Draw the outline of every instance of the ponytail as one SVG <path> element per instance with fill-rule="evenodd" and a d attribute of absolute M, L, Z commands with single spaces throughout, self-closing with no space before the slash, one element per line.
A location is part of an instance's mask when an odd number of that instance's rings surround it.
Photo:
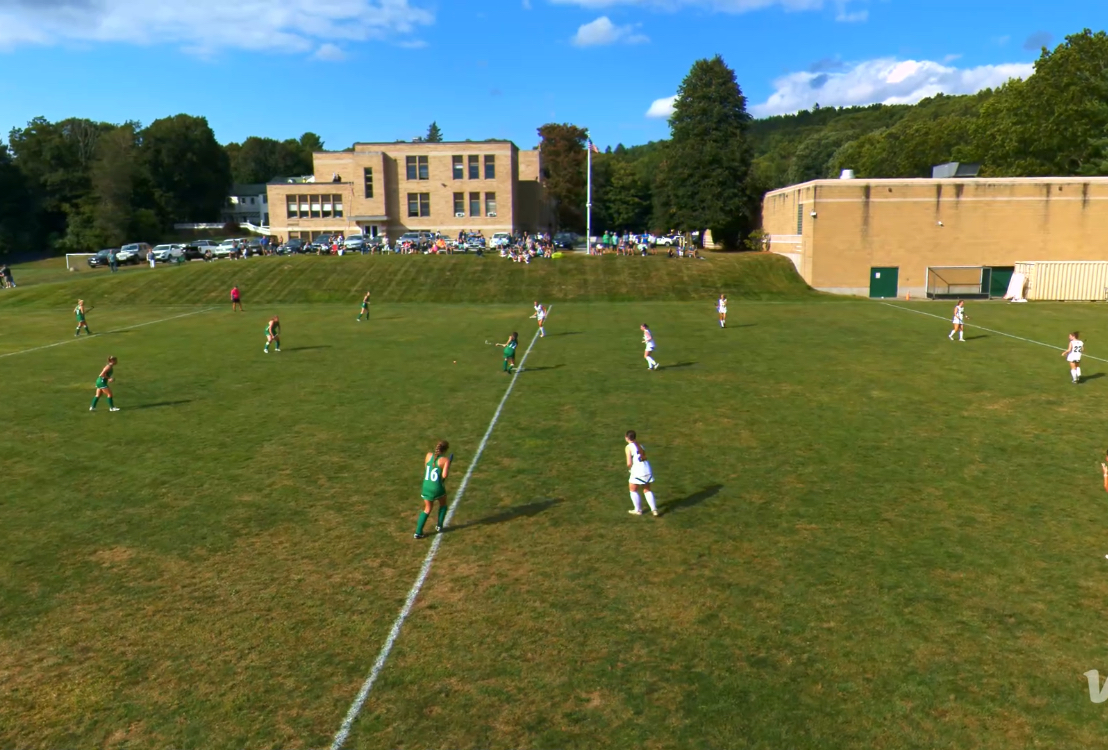
<path fill-rule="evenodd" d="M 433 455 L 435 459 L 444 454 L 449 447 L 449 442 L 442 440 L 437 443 L 433 452 Z"/>

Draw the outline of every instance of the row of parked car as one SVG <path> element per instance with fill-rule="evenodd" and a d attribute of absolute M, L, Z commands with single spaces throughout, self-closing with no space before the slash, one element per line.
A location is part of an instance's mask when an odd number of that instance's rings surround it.
<path fill-rule="evenodd" d="M 135 265 L 147 262 L 152 251 L 156 262 L 165 263 L 181 260 L 205 259 L 210 252 L 211 258 L 226 258 L 236 254 L 251 255 L 262 253 L 262 241 L 258 238 L 242 238 L 221 241 L 199 240 L 185 244 L 161 244 L 153 247 L 146 243 L 130 243 L 118 248 L 103 249 L 90 256 L 87 262 L 90 267 L 105 267 L 110 265 L 112 255 L 115 255 L 117 265 Z"/>

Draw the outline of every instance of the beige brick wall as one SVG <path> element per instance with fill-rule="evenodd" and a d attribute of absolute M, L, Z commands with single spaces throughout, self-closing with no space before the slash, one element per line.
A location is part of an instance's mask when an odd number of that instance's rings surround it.
<path fill-rule="evenodd" d="M 295 185 L 270 185 L 271 226 L 278 235 L 286 238 L 289 231 L 342 231 L 348 233 L 360 231 L 356 217 L 387 216 L 386 220 L 379 222 L 380 230 L 393 240 L 409 230 L 432 230 L 454 235 L 461 230 L 480 230 L 487 237 L 498 231 L 534 231 L 545 213 L 545 196 L 541 188 L 538 152 L 524 152 L 530 185 L 520 190 L 519 164 L 520 152 L 514 144 L 504 141 L 431 144 L 427 143 L 356 144 L 353 152 L 326 152 L 313 154 L 316 183 Z M 286 210 L 286 195 L 337 192 L 341 190 L 346 198 L 343 219 L 289 219 Z M 431 214 L 426 217 L 408 217 L 408 194 L 428 194 Z M 427 157 L 428 180 L 408 180 L 406 162 L 408 156 Z M 374 171 L 374 198 L 364 198 L 363 169 L 368 167 Z M 485 179 L 485 156 L 495 157 L 495 179 Z M 496 216 L 487 216 L 486 203 L 489 193 L 496 195 Z M 455 179 L 453 169 L 454 156 L 463 158 L 463 178 Z M 478 158 L 478 179 L 469 179 L 469 156 Z M 462 217 L 455 216 L 455 193 L 462 193 Z M 471 215 L 470 197 L 476 192 L 480 211 Z M 336 173 L 340 182 L 331 182 Z"/>
<path fill-rule="evenodd" d="M 763 204 L 763 225 L 775 252 L 792 253 L 804 279 L 815 288 L 867 295 L 870 267 L 898 267 L 900 292 L 921 296 L 925 291 L 927 266 L 960 265 L 1012 266 L 1020 260 L 1108 260 L 1108 178 L 1037 178 L 983 179 L 949 180 L 821 180 L 768 193 Z M 802 206 L 802 232 L 796 235 L 798 206 Z"/>

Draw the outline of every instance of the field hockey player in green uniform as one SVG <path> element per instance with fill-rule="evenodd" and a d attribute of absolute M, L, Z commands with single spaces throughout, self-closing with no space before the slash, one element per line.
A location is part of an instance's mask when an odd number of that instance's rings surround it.
<path fill-rule="evenodd" d="M 280 325 L 278 316 L 274 316 L 267 324 L 265 331 L 266 335 L 266 343 L 264 348 L 264 352 L 269 354 L 269 347 L 270 343 L 275 343 L 275 352 L 280 352 Z"/>
<path fill-rule="evenodd" d="M 102 394 L 107 397 L 110 412 L 115 412 L 120 410 L 114 404 L 112 391 L 109 384 L 113 381 L 113 373 L 114 367 L 117 362 L 117 358 L 113 356 L 109 356 L 107 363 L 103 368 L 96 382 L 96 390 L 90 406 L 90 411 L 95 411 L 99 399 Z"/>
<path fill-rule="evenodd" d="M 447 511 L 446 498 L 447 492 L 445 484 L 452 459 L 452 454 L 448 457 L 444 455 L 449 447 L 448 441 L 439 441 L 436 445 L 434 451 L 426 454 L 425 459 L 425 470 L 422 483 L 421 496 L 424 503 L 424 510 L 420 513 L 414 538 L 419 539 L 424 538 L 424 526 L 430 514 L 435 501 L 439 502 L 438 519 L 435 531 L 441 532 L 444 528 Z"/>
<path fill-rule="evenodd" d="M 368 290 L 364 296 L 361 305 L 361 310 L 357 319 L 359 321 L 361 321 L 364 314 L 366 320 L 368 320 L 370 299 L 371 294 Z"/>
<path fill-rule="evenodd" d="M 79 300 L 74 310 L 74 312 L 76 319 L 76 329 L 75 336 L 79 337 L 82 327 L 88 335 L 92 335 L 87 325 L 86 319 L 85 317 L 86 313 L 83 300 Z"/>
<path fill-rule="evenodd" d="M 512 372 L 515 366 L 515 355 L 518 343 L 518 332 L 513 332 L 508 341 L 504 344 L 496 344 L 504 349 L 503 354 L 504 358 L 503 371 L 508 373 Z"/>

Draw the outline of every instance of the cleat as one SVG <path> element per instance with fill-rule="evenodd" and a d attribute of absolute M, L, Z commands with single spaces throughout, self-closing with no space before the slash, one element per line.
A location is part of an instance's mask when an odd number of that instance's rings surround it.
<path fill-rule="evenodd" d="M 629 513 L 630 514 L 639 516 L 643 515 L 643 511 L 639 510 L 632 509 L 628 511 Z"/>
<path fill-rule="evenodd" d="M 268 354 L 269 352 L 269 350 L 267 349 L 263 349 L 263 352 Z"/>
<path fill-rule="evenodd" d="M 424 534 L 415 533 L 413 538 L 417 540 L 425 538 Z"/>
<path fill-rule="evenodd" d="M 280 352 L 282 350 L 279 349 L 276 351 Z"/>
<path fill-rule="evenodd" d="M 94 407 L 90 407 L 89 410 L 91 412 L 93 412 L 97 409 Z"/>
<path fill-rule="evenodd" d="M 118 407 L 110 407 L 109 410 L 111 412 L 116 412 L 120 411 L 120 408 Z"/>
<path fill-rule="evenodd" d="M 436 532 L 440 532 L 440 534 L 443 530 L 443 526 L 439 525 L 436 525 Z"/>
<path fill-rule="evenodd" d="M 658 511 L 651 511 L 652 516 L 657 517 L 660 515 Z"/>

